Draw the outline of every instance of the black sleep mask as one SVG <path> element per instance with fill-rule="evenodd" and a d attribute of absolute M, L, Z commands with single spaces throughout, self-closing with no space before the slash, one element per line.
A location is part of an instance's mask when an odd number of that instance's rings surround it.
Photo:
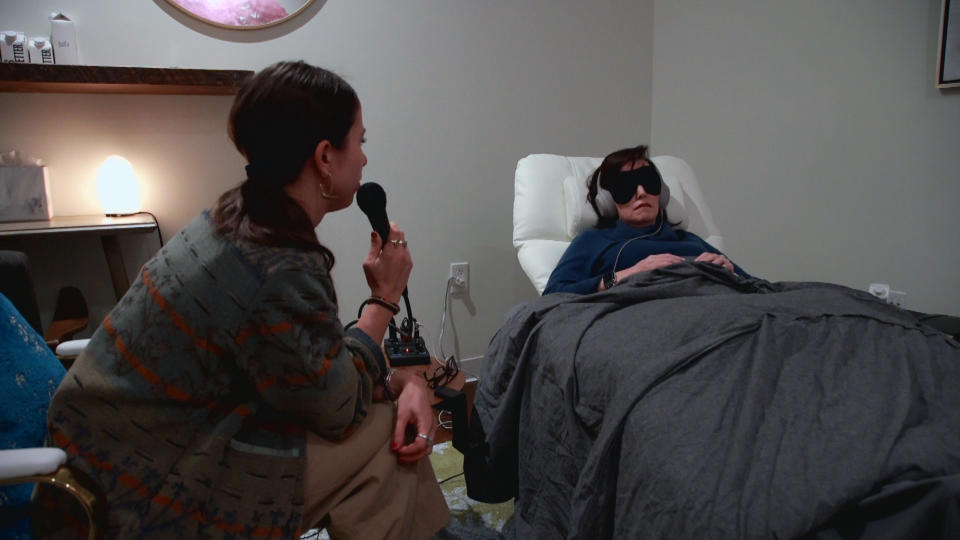
<path fill-rule="evenodd" d="M 646 193 L 652 195 L 660 195 L 663 183 L 657 168 L 651 162 L 647 165 L 630 171 L 620 171 L 616 173 L 607 174 L 604 179 L 603 185 L 611 194 L 615 202 L 622 205 L 628 202 L 634 197 L 638 185 L 642 185 Z"/>

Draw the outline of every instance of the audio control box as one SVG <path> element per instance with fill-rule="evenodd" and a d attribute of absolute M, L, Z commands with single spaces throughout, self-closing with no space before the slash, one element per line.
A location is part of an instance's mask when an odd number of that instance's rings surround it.
<path fill-rule="evenodd" d="M 423 338 L 419 336 L 415 336 L 407 341 L 395 338 L 389 338 L 384 341 L 384 348 L 391 366 L 402 366 L 428 364 L 430 363 L 430 357 L 425 345 Z"/>

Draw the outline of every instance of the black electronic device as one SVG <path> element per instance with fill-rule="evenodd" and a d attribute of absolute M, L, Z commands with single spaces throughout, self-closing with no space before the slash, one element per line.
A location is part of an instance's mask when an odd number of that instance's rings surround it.
<path fill-rule="evenodd" d="M 417 320 L 413 317 L 407 287 L 401 294 L 405 304 L 407 317 L 402 322 L 399 331 L 393 321 L 389 326 L 389 337 L 384 340 L 384 348 L 391 366 L 400 366 L 424 364 L 429 364 L 431 360 L 424 341 L 420 335 Z M 385 208 L 386 204 L 386 194 L 380 185 L 374 182 L 368 182 L 361 185 L 356 195 L 357 203 L 361 210 L 368 218 L 372 227 L 381 237 L 381 245 L 385 248 L 390 228 L 389 222 Z"/>
<path fill-rule="evenodd" d="M 399 338 L 393 337 L 386 338 L 383 345 L 391 366 L 405 366 L 412 365 L 429 364 L 431 360 L 424 341 L 421 336 L 417 335 L 407 342 Z"/>
<path fill-rule="evenodd" d="M 457 391 L 445 386 L 439 386 L 434 389 L 434 394 L 442 400 L 439 404 L 435 405 L 436 408 L 450 412 L 452 417 L 453 447 L 465 454 L 469 449 L 470 441 L 469 439 L 466 395 L 461 391 Z"/>

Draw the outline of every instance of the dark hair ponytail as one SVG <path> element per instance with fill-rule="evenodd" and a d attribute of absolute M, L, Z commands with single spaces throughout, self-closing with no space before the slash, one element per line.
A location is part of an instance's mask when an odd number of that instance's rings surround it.
<path fill-rule="evenodd" d="M 237 149 L 249 162 L 246 168 L 247 178 L 238 186 L 224 193 L 215 205 L 212 213 L 215 226 L 219 233 L 232 237 L 269 245 L 292 247 L 319 251 L 331 269 L 335 259 L 332 252 L 318 242 L 309 217 L 300 205 L 288 195 L 284 188 L 296 180 L 304 165 L 320 142 L 327 140 L 336 148 L 342 148 L 348 133 L 356 120 L 360 104 L 357 95 L 347 82 L 333 72 L 300 61 L 276 63 L 259 72 L 240 89 L 230 111 L 228 132 Z"/>

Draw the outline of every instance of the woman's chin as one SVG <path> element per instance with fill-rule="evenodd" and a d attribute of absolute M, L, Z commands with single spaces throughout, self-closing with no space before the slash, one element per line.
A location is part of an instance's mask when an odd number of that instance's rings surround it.
<path fill-rule="evenodd" d="M 627 219 L 622 220 L 634 227 L 639 228 L 648 227 L 654 225 L 657 217 L 656 214 L 652 214 L 645 212 L 639 215 L 634 215 Z"/>

